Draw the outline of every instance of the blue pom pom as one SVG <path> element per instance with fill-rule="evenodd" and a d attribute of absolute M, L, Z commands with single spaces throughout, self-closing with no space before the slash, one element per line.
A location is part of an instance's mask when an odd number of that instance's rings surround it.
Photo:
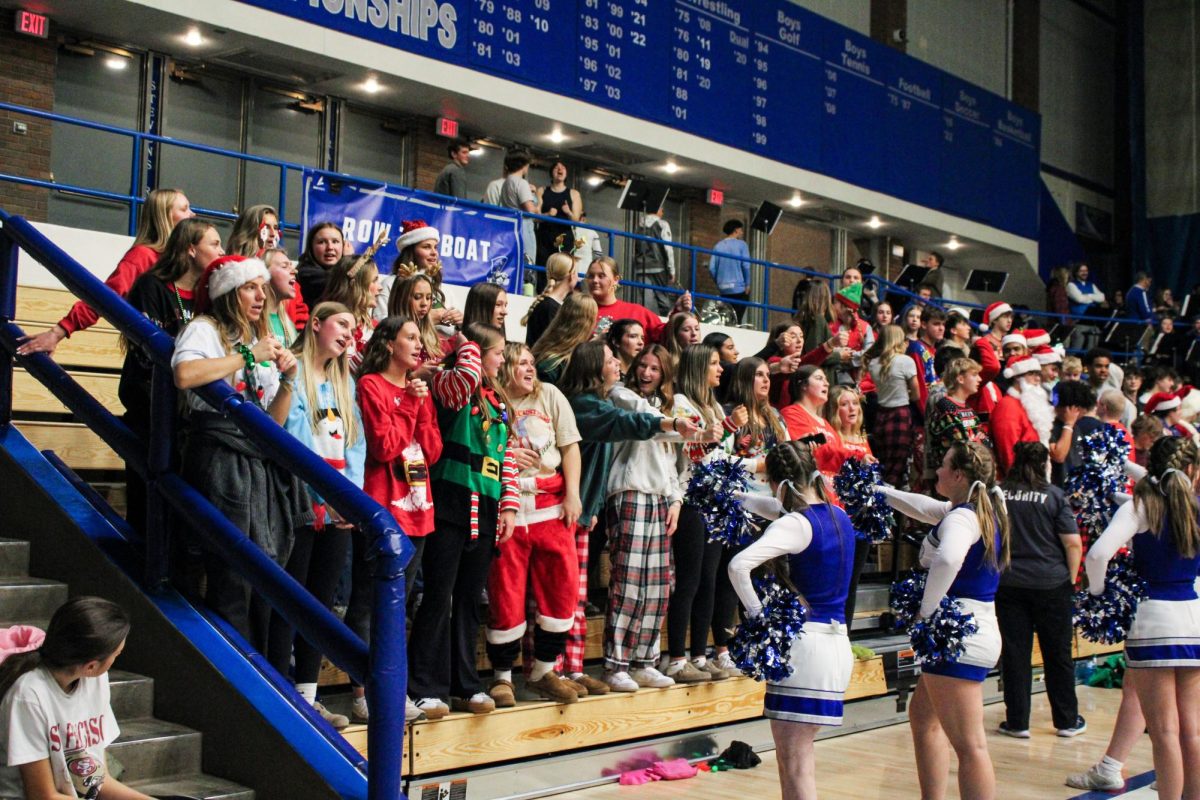
<path fill-rule="evenodd" d="M 749 486 L 749 476 L 740 459 L 714 458 L 694 465 L 685 496 L 685 501 L 699 510 L 704 517 L 708 528 L 708 542 L 720 542 L 726 546 L 739 546 L 752 539 L 753 529 L 751 515 L 744 507 L 736 492 L 745 492 Z"/>
<path fill-rule="evenodd" d="M 1082 528 L 1098 533 L 1106 527 L 1117 507 L 1112 495 L 1123 490 L 1126 485 L 1124 466 L 1129 453 L 1129 446 L 1120 430 L 1111 424 L 1106 424 L 1101 428 L 1082 437 L 1079 442 L 1078 452 L 1083 453 L 1083 462 L 1069 472 L 1064 488 L 1071 506 L 1076 512 L 1077 524 Z"/>
<path fill-rule="evenodd" d="M 834 479 L 834 489 L 854 524 L 856 537 L 878 543 L 890 540 L 894 521 L 893 513 L 885 498 L 878 488 L 882 483 L 881 471 L 877 463 L 869 464 L 854 458 L 848 458 Z"/>
<path fill-rule="evenodd" d="M 1108 564 L 1104 591 L 1096 596 L 1085 590 L 1076 593 L 1073 621 L 1081 636 L 1090 641 L 1105 644 L 1114 644 L 1125 640 L 1131 627 L 1138 603 L 1148 597 L 1146 584 L 1133 568 L 1131 556 L 1119 555 Z"/>
<path fill-rule="evenodd" d="M 958 600 L 945 596 L 930 618 L 914 621 L 909 630 L 910 640 L 915 654 L 922 665 L 927 666 L 955 663 L 965 650 L 965 639 L 979 631 L 973 613 L 965 612 Z"/>
<path fill-rule="evenodd" d="M 889 606 L 893 616 L 893 629 L 898 630 L 907 630 L 918 617 L 926 583 L 927 571 L 914 569 L 891 585 L 889 600 Z"/>
<path fill-rule="evenodd" d="M 801 636 L 807 613 L 798 595 L 786 587 L 773 576 L 754 579 L 755 587 L 763 605 L 763 611 L 758 617 L 747 619 L 739 625 L 728 644 L 731 657 L 743 674 L 756 680 L 781 681 L 792 675 L 790 652 L 793 641 Z"/>

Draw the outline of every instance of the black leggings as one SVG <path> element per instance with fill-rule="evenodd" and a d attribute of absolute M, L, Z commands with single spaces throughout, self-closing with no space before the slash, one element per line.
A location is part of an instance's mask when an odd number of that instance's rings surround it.
<path fill-rule="evenodd" d="M 697 509 L 685 503 L 681 509 L 677 528 L 672 538 L 672 559 L 674 567 L 675 585 L 669 599 L 668 614 L 668 650 L 672 658 L 683 658 L 688 652 L 687 642 L 689 627 L 691 632 L 691 656 L 702 656 L 706 650 L 709 629 L 713 622 L 717 573 L 725 548 L 721 543 L 707 543 L 707 528 L 703 517 Z"/>
<path fill-rule="evenodd" d="M 338 582 L 344 570 L 351 539 L 350 531 L 328 525 L 320 532 L 308 525 L 297 529 L 293 548 L 285 570 L 311 593 L 316 600 L 327 608 L 331 606 Z M 272 612 L 269 629 L 267 657 L 270 664 L 282 675 L 287 676 L 289 663 L 294 647 L 295 663 L 294 681 L 298 684 L 318 682 L 322 653 L 302 637 L 296 637 L 294 627 L 277 613 Z"/>
<path fill-rule="evenodd" d="M 857 598 L 857 590 L 866 560 L 871 550 L 872 544 L 869 540 L 856 538 L 855 545 L 853 569 L 845 609 L 845 619 L 848 631 L 852 631 Z"/>

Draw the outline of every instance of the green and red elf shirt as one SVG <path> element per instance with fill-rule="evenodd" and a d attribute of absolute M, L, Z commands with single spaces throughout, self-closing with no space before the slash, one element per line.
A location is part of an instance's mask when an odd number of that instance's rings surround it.
<path fill-rule="evenodd" d="M 508 411 L 494 392 L 483 386 L 480 348 L 475 342 L 465 342 L 458 349 L 454 366 L 439 372 L 432 377 L 432 393 L 437 405 L 443 444 L 442 456 L 431 472 L 433 480 L 456 487 L 468 494 L 472 538 L 478 538 L 481 497 L 498 504 L 498 512 L 518 511 L 520 506 L 519 473 L 509 445 Z M 461 511 L 455 504 L 436 503 L 435 515 L 440 518 L 457 518 Z"/>

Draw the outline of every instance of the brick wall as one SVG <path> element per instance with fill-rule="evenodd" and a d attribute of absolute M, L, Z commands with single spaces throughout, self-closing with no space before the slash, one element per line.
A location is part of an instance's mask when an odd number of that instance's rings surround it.
<path fill-rule="evenodd" d="M 700 247 L 711 248 L 724 237 L 721 229 L 724 219 L 721 208 L 706 203 L 703 198 L 695 197 L 687 201 L 686 211 L 689 222 L 690 239 L 689 244 Z M 708 255 L 697 253 L 696 290 L 706 294 L 717 295 L 719 293 L 708 269 Z M 690 251 L 677 251 L 676 258 L 678 265 L 677 271 L 682 285 L 687 285 L 690 280 Z"/>
<path fill-rule="evenodd" d="M 54 42 L 18 35 L 13 30 L 14 11 L 2 10 L 0 14 L 0 101 L 51 111 L 53 107 L 53 92 L 56 56 Z M 51 178 L 50 165 L 51 124 L 47 122 L 16 114 L 0 113 L 0 172 L 47 180 Z M 0 184 L 0 209 L 37 221 L 45 221 L 47 217 L 48 190 L 5 182 Z M 12 132 L 15 120 L 25 123 L 28 129 L 24 136 Z"/>
<path fill-rule="evenodd" d="M 446 148 L 449 140 L 435 135 L 433 121 L 421 118 L 411 136 L 414 150 L 415 181 L 413 188 L 429 191 L 433 190 L 436 179 L 447 162 Z"/>
<path fill-rule="evenodd" d="M 827 229 L 802 223 L 785 215 L 775 229 L 768 241 L 768 260 L 778 263 L 813 268 L 826 272 L 830 271 L 832 233 Z M 772 275 L 770 290 L 770 304 L 782 307 L 791 307 L 794 288 L 802 276 L 776 271 Z M 784 321 L 788 315 L 772 311 L 770 317 L 771 325 Z"/>

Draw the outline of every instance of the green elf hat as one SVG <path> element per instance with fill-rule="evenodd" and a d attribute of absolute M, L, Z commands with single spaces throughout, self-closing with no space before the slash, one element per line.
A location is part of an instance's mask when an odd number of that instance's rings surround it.
<path fill-rule="evenodd" d="M 844 304 L 853 310 L 857 311 L 861 305 L 863 287 L 861 283 L 856 283 L 839 290 L 835 296 L 836 300 Z"/>

